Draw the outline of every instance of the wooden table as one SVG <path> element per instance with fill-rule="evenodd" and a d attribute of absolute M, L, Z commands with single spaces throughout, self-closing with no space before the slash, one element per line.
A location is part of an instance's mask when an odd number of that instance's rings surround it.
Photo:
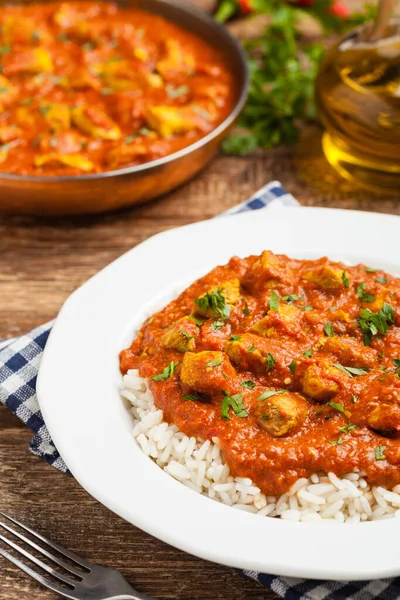
<path fill-rule="evenodd" d="M 55 317 L 60 307 L 69 294 L 92 275 L 123 253 L 150 236 L 167 229 L 212 217 L 245 199 L 266 182 L 277 178 L 303 205 L 337 207 L 400 214 L 399 197 L 381 196 L 361 190 L 342 180 L 331 170 L 321 154 L 318 130 L 306 130 L 297 148 L 283 149 L 241 157 L 217 157 L 202 174 L 180 189 L 150 204 L 106 216 L 48 220 L 0 215 L 0 338 L 18 335 Z M 162 543 L 128 524 L 92 499 L 72 478 L 62 474 L 29 453 L 30 432 L 0 404 L 0 509 L 13 515 L 90 560 L 120 570 L 137 589 L 157 598 L 180 600 L 263 600 L 277 597 L 257 583 L 229 569 L 197 559 Z M 49 600 L 56 595 L 44 591 L 0 558 L 0 600 Z M 197 0 L 210 4 L 210 0 Z"/>

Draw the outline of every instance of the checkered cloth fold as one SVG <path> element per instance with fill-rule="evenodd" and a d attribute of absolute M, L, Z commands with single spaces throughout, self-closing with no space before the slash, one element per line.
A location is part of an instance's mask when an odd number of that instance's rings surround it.
<path fill-rule="evenodd" d="M 68 473 L 68 469 L 52 441 L 40 411 L 36 395 L 36 381 L 41 359 L 53 322 L 49 322 L 20 337 L 0 342 L 0 401 L 23 421 L 35 433 L 29 445 L 32 452 L 63 472 Z M 246 575 L 255 579 L 284 599 L 293 600 L 400 600 L 400 579 L 385 579 L 377 581 L 351 582 L 346 581 L 338 582 L 307 580 L 273 576 L 252 571 L 243 571 Z M 254 210 L 267 209 L 271 206 L 298 206 L 298 202 L 282 188 L 279 182 L 272 182 L 259 190 L 249 200 L 222 214 L 226 215 Z"/>

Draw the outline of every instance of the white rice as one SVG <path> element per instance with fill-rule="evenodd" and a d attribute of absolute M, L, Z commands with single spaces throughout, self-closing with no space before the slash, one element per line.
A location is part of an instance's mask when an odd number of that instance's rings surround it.
<path fill-rule="evenodd" d="M 234 508 L 262 516 L 277 517 L 291 521 L 311 523 L 352 523 L 400 517 L 400 484 L 390 491 L 380 486 L 371 487 L 361 472 L 352 472 L 340 478 L 333 473 L 315 473 L 309 478 L 300 478 L 293 484 L 288 492 L 278 497 L 266 496 L 250 479 L 230 476 L 229 468 L 223 461 L 217 437 L 206 441 L 184 435 L 175 424 L 170 425 L 163 420 L 163 411 L 154 406 L 154 399 L 145 379 L 140 377 L 137 370 L 130 370 L 123 378 L 121 396 L 131 403 L 134 422 L 133 434 L 143 452 L 154 460 L 158 466 L 184 485 L 195 491 Z"/>

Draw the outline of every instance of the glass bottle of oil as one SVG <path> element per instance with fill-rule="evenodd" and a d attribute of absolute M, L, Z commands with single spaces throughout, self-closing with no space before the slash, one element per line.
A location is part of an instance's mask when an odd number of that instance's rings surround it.
<path fill-rule="evenodd" d="M 343 176 L 371 189 L 390 192 L 397 192 L 400 196 L 400 19 L 389 18 L 392 7 L 391 0 L 381 0 L 377 22 L 358 29 L 349 34 L 330 50 L 321 66 L 316 84 L 316 100 L 320 119 L 325 128 L 322 142 L 326 158 Z"/>

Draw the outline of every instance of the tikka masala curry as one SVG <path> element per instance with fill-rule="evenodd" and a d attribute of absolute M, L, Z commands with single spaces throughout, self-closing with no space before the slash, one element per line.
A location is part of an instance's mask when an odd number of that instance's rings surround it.
<path fill-rule="evenodd" d="M 0 16 L 0 171 L 22 175 L 76 175 L 106 171 L 139 164 L 163 157 L 187 146 L 213 130 L 231 111 L 233 103 L 232 76 L 217 51 L 197 36 L 154 14 L 136 9 L 120 8 L 116 4 L 104 2 L 52 2 L 2 6 Z"/>
<path fill-rule="evenodd" d="M 164 309 L 146 321 L 130 348 L 120 352 L 121 373 L 137 367 L 141 376 L 149 379 L 156 405 L 163 410 L 166 421 L 176 424 L 187 435 L 206 439 L 219 438 L 224 458 L 234 476 L 249 477 L 266 495 L 285 493 L 296 479 L 322 471 L 343 475 L 357 469 L 364 471 L 369 483 L 390 488 L 400 482 L 400 280 L 384 272 L 361 265 L 351 267 L 323 258 L 319 260 L 296 260 L 264 250 L 261 256 L 235 257 L 197 281 Z"/>

